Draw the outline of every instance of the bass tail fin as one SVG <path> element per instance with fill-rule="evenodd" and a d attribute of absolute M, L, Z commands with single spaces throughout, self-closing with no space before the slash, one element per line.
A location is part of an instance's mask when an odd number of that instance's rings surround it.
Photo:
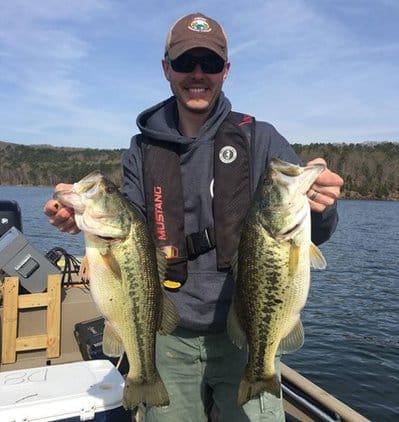
<path fill-rule="evenodd" d="M 132 378 L 128 374 L 125 380 L 125 385 L 123 395 L 123 407 L 126 409 L 133 409 L 142 403 L 153 406 L 165 406 L 169 405 L 169 397 L 164 384 L 158 373 L 156 372 L 155 381 L 150 383 L 142 380 L 138 381 Z"/>
<path fill-rule="evenodd" d="M 252 382 L 244 375 L 240 383 L 238 395 L 238 405 L 241 406 L 243 405 L 251 399 L 257 396 L 263 392 L 267 392 L 273 395 L 278 398 L 281 398 L 281 383 L 276 373 L 269 378 L 265 378 L 256 382 Z"/>

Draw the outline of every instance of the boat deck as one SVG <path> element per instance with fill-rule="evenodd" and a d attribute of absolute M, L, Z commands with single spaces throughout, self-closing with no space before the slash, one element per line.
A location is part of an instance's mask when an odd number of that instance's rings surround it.
<path fill-rule="evenodd" d="M 75 325 L 80 322 L 85 321 L 99 317 L 99 313 L 93 301 L 89 290 L 82 285 L 62 289 L 61 316 L 61 357 L 48 359 L 45 350 L 18 352 L 16 362 L 9 364 L 0 364 L 0 372 L 13 370 L 30 368 L 74 362 L 84 360 L 74 334 Z M 284 403 L 287 421 L 357 421 L 361 422 L 368 420 L 287 366 L 282 363 L 281 368 Z M 46 330 L 46 310 L 42 309 L 27 310 L 19 310 L 18 336 L 28 336 L 37 335 Z M 3 317 L 3 309 L 0 305 L 0 351 L 1 349 L 1 329 Z"/>

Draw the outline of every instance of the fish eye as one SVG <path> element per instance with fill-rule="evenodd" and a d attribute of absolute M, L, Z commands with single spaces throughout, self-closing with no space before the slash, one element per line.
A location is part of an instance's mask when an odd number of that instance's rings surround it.
<path fill-rule="evenodd" d="M 116 190 L 116 188 L 111 186 L 107 186 L 105 190 L 106 192 L 107 193 L 111 194 L 115 192 Z"/>

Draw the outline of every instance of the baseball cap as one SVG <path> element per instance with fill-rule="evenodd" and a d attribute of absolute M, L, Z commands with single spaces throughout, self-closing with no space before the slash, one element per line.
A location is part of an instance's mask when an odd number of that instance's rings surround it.
<path fill-rule="evenodd" d="M 165 49 L 165 54 L 167 53 L 172 61 L 188 50 L 193 48 L 202 47 L 211 50 L 227 61 L 228 52 L 227 45 L 227 38 L 223 28 L 218 22 L 200 13 L 192 13 L 181 18 L 174 23 L 170 29 L 167 37 Z"/>

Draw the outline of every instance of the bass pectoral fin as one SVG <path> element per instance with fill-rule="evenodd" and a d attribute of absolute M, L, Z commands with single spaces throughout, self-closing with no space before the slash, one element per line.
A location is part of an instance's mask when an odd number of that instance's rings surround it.
<path fill-rule="evenodd" d="M 312 268 L 317 269 L 325 269 L 327 265 L 327 263 L 323 255 L 318 247 L 313 243 L 311 243 L 310 246 L 309 250 L 310 254 L 310 263 Z"/>
<path fill-rule="evenodd" d="M 290 275 L 295 274 L 297 271 L 298 266 L 299 262 L 300 250 L 301 246 L 296 244 L 297 243 L 293 242 L 292 241 L 290 249 L 289 256 L 288 270 Z"/>
<path fill-rule="evenodd" d="M 121 356 L 124 352 L 124 348 L 123 343 L 120 337 L 116 332 L 112 326 L 109 321 L 105 321 L 104 330 L 103 334 L 102 347 L 104 354 L 110 357 L 117 357 Z"/>
<path fill-rule="evenodd" d="M 78 274 L 82 281 L 87 282 L 91 281 L 90 280 L 90 274 L 89 261 L 86 255 L 82 259 L 79 270 L 79 274 Z"/>
<path fill-rule="evenodd" d="M 303 346 L 304 342 L 304 331 L 302 323 L 300 319 L 299 319 L 295 326 L 287 336 L 281 340 L 279 347 L 280 353 L 289 353 L 298 350 Z"/>
<path fill-rule="evenodd" d="M 116 278 L 120 279 L 122 278 L 120 266 L 118 262 L 112 252 L 108 249 L 105 253 L 101 253 L 102 260 L 103 258 L 104 263 L 114 274 Z"/>

